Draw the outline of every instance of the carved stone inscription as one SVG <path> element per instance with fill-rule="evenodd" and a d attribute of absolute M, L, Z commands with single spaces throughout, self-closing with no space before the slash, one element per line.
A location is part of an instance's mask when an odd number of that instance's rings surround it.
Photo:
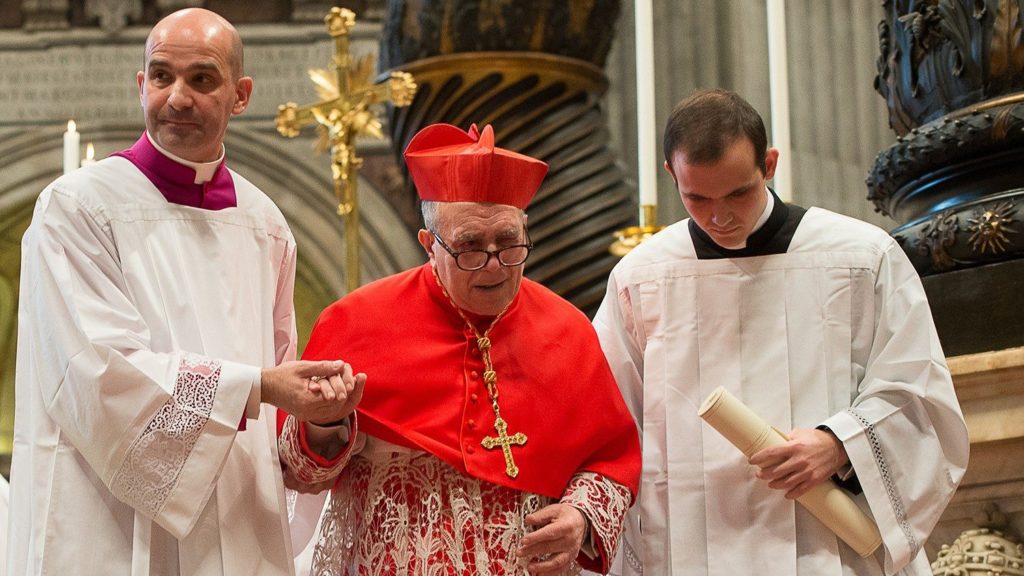
<path fill-rule="evenodd" d="M 137 43 L 110 45 L 71 45 L 13 50 L 0 50 L 0 126 L 65 122 L 69 119 L 98 122 L 141 121 L 142 116 L 135 77 L 142 64 L 144 39 Z M 246 45 L 245 72 L 256 80 L 250 107 L 242 118 L 250 121 L 274 118 L 278 105 L 288 101 L 303 102 L 317 97 L 309 85 L 308 68 L 327 68 L 333 49 L 330 39 L 298 43 L 276 44 L 262 37 Z M 357 54 L 376 52 L 376 42 L 366 38 L 353 41 L 353 52 Z"/>
<path fill-rule="evenodd" d="M 308 44 L 280 45 L 251 45 L 246 47 L 246 73 L 254 78 L 254 90 L 250 107 L 244 116 L 249 117 L 272 118 L 276 117 L 278 105 L 291 101 L 299 103 L 316 100 L 317 96 L 309 81 L 308 68 L 328 68 L 334 49 L 333 42 L 326 36 L 327 39 Z M 376 44 L 369 42 L 353 43 L 353 54 L 361 54 L 369 51 L 376 52 Z"/>
<path fill-rule="evenodd" d="M 54 121 L 65 121 L 70 118 L 87 118 L 99 120 L 118 120 L 140 115 L 134 72 L 141 67 L 142 53 L 138 46 L 62 46 L 43 50 L 9 51 L 0 52 L 0 123 L 13 123 L 18 124 Z"/>

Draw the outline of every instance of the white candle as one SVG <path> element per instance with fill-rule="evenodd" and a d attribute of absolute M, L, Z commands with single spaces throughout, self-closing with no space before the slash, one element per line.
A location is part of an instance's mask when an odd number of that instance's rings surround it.
<path fill-rule="evenodd" d="M 656 134 L 653 23 L 653 12 L 651 0 L 636 0 L 635 5 L 636 83 L 637 100 L 636 105 L 637 122 L 638 174 L 639 200 L 641 207 L 641 225 L 644 224 L 643 205 L 657 206 L 657 189 L 656 174 L 660 164 L 655 146 Z"/>
<path fill-rule="evenodd" d="M 773 188 L 781 200 L 788 202 L 792 200 L 792 179 L 789 106 L 785 8 L 784 0 L 766 0 L 768 34 L 770 102 L 772 126 L 772 146 L 780 152 L 773 182 Z"/>
<path fill-rule="evenodd" d="M 95 153 L 94 146 L 92 142 L 88 142 L 86 146 L 86 157 L 81 161 L 81 165 L 84 166 L 93 164 L 96 162 L 95 157 Z"/>
<path fill-rule="evenodd" d="M 64 173 L 66 174 L 78 168 L 79 166 L 79 158 L 80 135 L 76 130 L 76 125 L 73 120 L 69 120 L 67 126 L 67 130 L 64 134 L 63 145 L 63 157 Z"/>

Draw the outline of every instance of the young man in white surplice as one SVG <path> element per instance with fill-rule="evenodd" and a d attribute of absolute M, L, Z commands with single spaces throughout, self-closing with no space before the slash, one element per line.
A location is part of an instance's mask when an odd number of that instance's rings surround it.
<path fill-rule="evenodd" d="M 765 184 L 774 174 L 779 151 L 768 147 L 764 125 L 758 113 L 738 95 L 724 90 L 700 91 L 676 106 L 665 130 L 665 164 L 691 217 L 666 228 L 626 256 L 612 272 L 605 299 L 593 322 L 618 383 L 642 429 L 644 466 L 639 499 L 629 526 L 642 525 L 643 534 L 627 529 L 623 567 L 626 573 L 694 575 L 776 574 L 808 576 L 931 574 L 922 547 L 965 472 L 970 444 L 920 279 L 895 239 L 874 226 L 821 209 L 784 204 Z M 793 500 L 830 477 L 839 482 L 879 526 L 883 545 L 863 559 Z M 702 401 L 721 385 L 790 439 L 780 446 L 766 448 L 748 458 L 697 416 Z"/>

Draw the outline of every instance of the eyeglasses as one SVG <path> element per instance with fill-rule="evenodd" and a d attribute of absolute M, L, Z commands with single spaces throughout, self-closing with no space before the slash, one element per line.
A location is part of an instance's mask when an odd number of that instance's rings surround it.
<path fill-rule="evenodd" d="M 431 233 L 444 250 L 448 252 L 454 259 L 459 269 L 466 271 L 475 271 L 486 267 L 492 256 L 496 258 L 499 264 L 506 267 L 511 267 L 521 265 L 526 261 L 533 247 L 528 231 L 524 226 L 524 232 L 527 243 L 509 246 L 495 251 L 479 250 L 468 250 L 456 252 L 446 244 L 436 232 L 431 231 Z"/>

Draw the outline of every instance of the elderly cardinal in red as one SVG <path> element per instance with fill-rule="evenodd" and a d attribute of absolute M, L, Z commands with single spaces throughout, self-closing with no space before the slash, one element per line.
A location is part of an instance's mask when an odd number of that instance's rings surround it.
<path fill-rule="evenodd" d="M 636 494 L 640 470 L 640 449 L 636 426 L 624 404 L 587 317 L 547 288 L 522 277 L 532 247 L 524 211 L 547 173 L 546 163 L 496 146 L 492 128 L 463 130 L 442 124 L 427 127 L 414 137 L 405 151 L 406 164 L 422 201 L 424 227 L 417 235 L 430 263 L 363 286 L 327 308 L 316 323 L 304 359 L 343 358 L 366 377 L 364 389 L 343 390 L 340 394 L 363 394 L 355 416 L 338 423 L 309 423 L 281 414 L 280 448 L 288 485 L 310 492 L 333 485 L 313 561 L 313 574 L 416 574 L 481 575 L 578 573 L 582 568 L 605 572 L 614 556 L 625 513 Z"/>

